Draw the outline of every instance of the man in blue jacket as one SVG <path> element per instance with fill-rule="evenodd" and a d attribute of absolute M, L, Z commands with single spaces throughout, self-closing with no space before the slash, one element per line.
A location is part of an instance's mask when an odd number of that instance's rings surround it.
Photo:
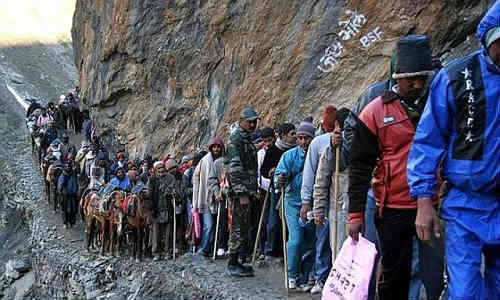
<path fill-rule="evenodd" d="M 73 163 L 71 162 L 65 165 L 63 172 L 59 177 L 57 185 L 58 190 L 62 195 L 62 200 L 61 202 L 62 206 L 61 210 L 63 222 L 63 228 L 75 225 L 77 208 L 77 192 L 78 190 L 77 179 L 73 169 Z"/>
<path fill-rule="evenodd" d="M 116 176 L 111 179 L 110 184 L 111 184 L 125 191 L 131 191 L 132 187 L 129 176 L 126 173 L 125 169 L 121 167 L 118 167 L 115 171 L 115 175 Z"/>
<path fill-rule="evenodd" d="M 282 155 L 274 173 L 274 182 L 278 183 L 277 187 L 285 187 L 285 193 L 284 199 L 285 203 L 285 217 L 288 229 L 289 236 L 287 244 L 289 282 L 289 288 L 307 291 L 313 287 L 308 284 L 309 274 L 313 266 L 315 254 L 315 225 L 307 217 L 307 211 L 302 213 L 301 189 L 303 178 L 303 173 L 304 165 L 309 146 L 314 136 L 314 127 L 310 122 L 303 121 L 297 129 L 297 136 L 298 146 L 287 151 Z"/>
<path fill-rule="evenodd" d="M 432 242 L 434 236 L 440 237 L 440 223 L 431 201 L 435 191 L 437 170 L 442 161 L 441 175 L 451 184 L 451 189 L 441 208 L 442 217 L 446 222 L 446 254 L 449 277 L 449 299 L 500 299 L 500 1 L 496 1 L 479 24 L 477 34 L 483 48 L 449 64 L 441 70 L 432 83 L 429 99 L 418 126 L 408 162 L 408 180 L 412 198 L 418 201 L 417 217 L 415 222 L 418 236 L 422 240 Z M 481 273 L 482 255 L 484 256 L 484 278 Z"/>

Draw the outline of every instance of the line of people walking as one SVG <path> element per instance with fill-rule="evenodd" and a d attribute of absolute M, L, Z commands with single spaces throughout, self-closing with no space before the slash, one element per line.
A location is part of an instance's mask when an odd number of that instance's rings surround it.
<path fill-rule="evenodd" d="M 286 258 L 287 288 L 317 294 L 324 289 L 337 252 L 348 237 L 355 243 L 361 235 L 377 245 L 378 253 L 368 293 L 368 299 L 420 299 L 420 285 L 424 286 L 428 299 L 500 299 L 500 1 L 496 1 L 478 26 L 477 33 L 481 49 L 444 66 L 433 56 L 429 38 L 422 35 L 409 35 L 398 40 L 391 62 L 390 77 L 367 88 L 352 109 L 324 105 L 318 129 L 310 116 L 297 125 L 288 121 L 275 127 L 259 127 L 259 114 L 251 107 L 241 110 L 238 121 L 230 127 L 227 140 L 214 136 L 206 146 L 206 151 L 185 154 L 179 162 L 173 157 L 153 158 L 148 154 L 141 160 L 127 160 L 125 149 L 119 150 L 113 160 L 95 132 L 93 122 L 86 125 L 86 139 L 73 160 L 65 154 L 52 159 L 66 164 L 57 186 L 65 194 L 84 193 L 86 189 L 108 184 L 129 192 L 139 185 L 145 186 L 152 204 L 151 250 L 155 261 L 193 250 L 203 257 L 228 258 L 228 273 L 235 277 L 253 277 L 253 248 L 259 261 Z M 38 121 L 50 123 L 43 112 Z M 78 177 L 73 177 L 70 169 L 76 170 Z M 179 240 L 172 245 L 174 233 Z M 284 240 L 281 234 L 285 228 L 287 234 Z M 69 216 L 64 224 L 74 222 Z"/>

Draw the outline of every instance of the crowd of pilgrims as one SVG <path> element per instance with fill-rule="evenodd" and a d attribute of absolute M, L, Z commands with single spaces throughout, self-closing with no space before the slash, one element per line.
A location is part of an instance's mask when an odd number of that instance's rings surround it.
<path fill-rule="evenodd" d="M 175 200 L 164 203 L 158 198 L 152 205 L 152 221 L 145 228 L 143 250 L 150 253 L 153 260 L 168 259 L 190 251 L 206 257 L 228 258 L 229 233 L 232 225 L 232 215 L 229 197 L 225 192 L 222 160 L 226 149 L 222 138 L 216 136 L 210 140 L 205 149 L 184 155 L 178 160 L 169 154 L 165 157 L 153 157 L 147 154 L 141 159 L 128 157 L 126 149 L 107 149 L 101 142 L 87 111 L 79 112 L 78 88 L 66 95 L 62 95 L 57 106 L 50 102 L 46 107 L 33 100 L 27 112 L 28 128 L 44 129 L 40 146 L 40 166 L 50 207 L 61 214 L 63 227 L 73 227 L 81 217 L 87 232 L 85 198 L 94 191 L 102 198 L 109 197 L 113 191 L 120 190 L 127 194 L 135 194 L 154 199 L 155 191 L 169 195 Z M 245 243 L 238 258 L 244 264 L 249 263 L 257 236 L 258 222 L 264 209 L 262 227 L 257 248 L 256 260 L 283 259 L 283 245 L 279 207 L 280 192 L 273 182 L 272 177 L 283 153 L 297 146 L 297 127 L 292 123 L 283 123 L 276 128 L 264 127 L 252 133 L 250 138 L 255 148 L 258 161 L 258 192 L 251 206 L 250 222 Z M 311 117 L 305 120 L 311 141 L 314 135 L 321 136 L 334 130 L 338 110 L 332 105 L 325 107 L 325 116 L 315 133 Z M 58 116 L 62 106 L 71 106 L 78 115 L 75 119 L 82 123 L 73 128 L 67 117 Z M 314 238 L 310 238 L 304 255 L 310 268 L 314 265 Z M 136 215 L 137 204 L 123 201 L 122 210 L 124 214 Z M 83 140 L 78 148 L 70 142 L 70 133 L 78 134 L 83 131 Z M 105 239 L 95 238 L 86 245 L 104 250 Z M 303 285 L 299 289 L 307 291 L 313 287 L 315 280 L 314 272 L 310 272 L 309 286 Z M 177 238 L 174 243 L 172 221 L 175 214 Z M 329 271 L 328 266 L 318 266 L 321 270 L 324 278 Z M 236 122 L 228 130 L 230 135 L 240 125 Z M 346 118 L 347 109 L 342 109 L 339 114 Z M 312 228 L 313 224 L 310 219 L 304 228 Z M 127 233 L 126 220 L 123 231 Z M 246 112 L 257 114 L 248 108 Z M 31 130 L 32 138 L 36 131 Z M 246 264 L 246 270 L 252 269 Z M 218 237 L 215 242 L 216 230 Z M 123 244 L 129 239 L 123 239 Z"/>
<path fill-rule="evenodd" d="M 170 259 L 191 251 L 203 257 L 228 258 L 228 274 L 238 277 L 254 276 L 250 260 L 284 260 L 287 288 L 314 294 L 322 291 L 329 276 L 334 256 L 347 238 L 354 243 L 362 236 L 375 244 L 379 252 L 372 273 L 367 297 L 373 300 L 376 291 L 379 299 L 419 299 L 422 284 L 429 299 L 438 299 L 444 290 L 453 299 L 499 299 L 500 276 L 498 115 L 500 52 L 500 0 L 496 2 L 477 27 L 482 49 L 443 67 L 433 56 L 429 38 L 421 35 L 409 35 L 398 40 L 390 65 L 391 78 L 373 84 L 364 91 L 352 109 L 324 105 L 319 123 L 308 117 L 297 125 L 287 122 L 272 127 L 258 126 L 259 114 L 250 107 L 241 110 L 238 120 L 229 127 L 226 140 L 215 136 L 199 151 L 180 155 L 128 157 L 126 149 L 105 149 L 87 110 L 80 112 L 78 89 L 62 96 L 58 105 L 32 103 L 27 114 L 34 152 L 38 153 L 49 204 L 61 213 L 64 226 L 74 226 L 80 216 L 85 224 L 86 246 L 116 251 L 133 245 L 133 255 L 140 258 L 142 252 L 150 253 L 154 260 Z M 83 130 L 84 139 L 79 149 L 70 143 L 68 130 L 78 133 Z M 481 108 L 483 118 L 476 116 Z M 446 235 L 440 229 L 445 225 Z"/>

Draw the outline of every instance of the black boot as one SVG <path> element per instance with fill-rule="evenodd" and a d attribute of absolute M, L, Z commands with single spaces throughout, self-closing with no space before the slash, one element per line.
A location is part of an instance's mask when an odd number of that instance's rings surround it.
<path fill-rule="evenodd" d="M 253 267 L 251 265 L 247 265 L 248 261 L 247 256 L 241 256 L 240 258 L 241 262 L 241 266 L 250 272 L 253 272 Z"/>
<path fill-rule="evenodd" d="M 253 272 L 252 272 L 248 270 L 242 265 L 238 262 L 238 256 L 231 253 L 230 258 L 228 264 L 228 270 L 231 276 L 236 277 L 249 277 L 253 276 Z"/>

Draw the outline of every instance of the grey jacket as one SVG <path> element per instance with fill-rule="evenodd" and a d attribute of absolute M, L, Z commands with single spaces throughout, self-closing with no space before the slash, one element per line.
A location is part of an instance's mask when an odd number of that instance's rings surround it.
<path fill-rule="evenodd" d="M 334 200 L 335 190 L 334 186 L 335 160 L 335 150 L 330 144 L 322 153 L 319 160 L 318 165 L 313 192 L 313 198 L 314 202 L 313 207 L 313 212 L 315 216 L 328 216 L 328 211 L 330 207 L 330 203 Z M 339 197 L 340 201 L 346 200 L 345 198 L 347 194 L 347 164 L 344 153 L 346 150 L 343 142 L 341 150 L 339 181 Z"/>
<path fill-rule="evenodd" d="M 223 158 L 221 157 L 214 161 L 213 166 L 211 170 L 209 175 L 208 182 L 209 188 L 214 196 L 216 196 L 221 194 L 221 190 L 220 183 L 223 170 Z"/>

